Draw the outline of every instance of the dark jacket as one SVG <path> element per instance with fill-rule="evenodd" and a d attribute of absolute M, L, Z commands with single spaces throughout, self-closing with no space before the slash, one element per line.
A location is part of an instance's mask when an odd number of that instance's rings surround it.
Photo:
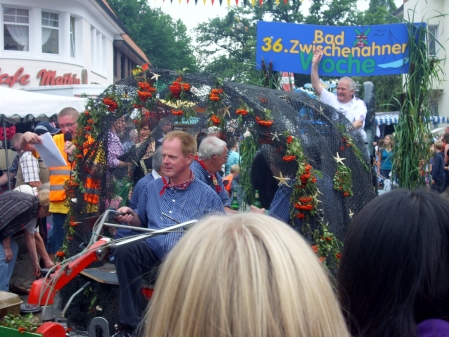
<path fill-rule="evenodd" d="M 438 152 L 434 157 L 431 174 L 433 180 L 440 182 L 440 181 L 444 181 L 446 178 L 444 168 L 444 153 L 442 152 Z"/>

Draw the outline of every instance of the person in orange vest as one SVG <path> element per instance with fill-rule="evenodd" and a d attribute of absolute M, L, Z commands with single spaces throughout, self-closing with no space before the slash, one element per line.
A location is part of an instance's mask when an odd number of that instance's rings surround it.
<path fill-rule="evenodd" d="M 61 248 L 65 235 L 63 225 L 65 222 L 69 209 L 65 204 L 66 196 L 64 188 L 65 182 L 70 179 L 70 171 L 72 168 L 74 144 L 71 141 L 75 136 L 78 123 L 79 112 L 75 109 L 71 107 L 66 107 L 59 112 L 58 119 L 59 128 L 63 133 L 52 136 L 61 154 L 68 165 L 56 167 L 49 167 L 50 183 L 50 212 L 52 217 L 53 229 L 53 234 L 49 250 L 50 257 L 54 258 L 55 253 Z M 27 151 L 36 151 L 33 144 L 41 144 L 42 140 L 37 134 L 30 132 L 25 132 L 20 141 L 20 149 Z"/>

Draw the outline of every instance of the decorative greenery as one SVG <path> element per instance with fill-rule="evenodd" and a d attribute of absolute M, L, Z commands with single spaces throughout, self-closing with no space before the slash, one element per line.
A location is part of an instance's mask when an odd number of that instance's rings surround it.
<path fill-rule="evenodd" d="M 409 56 L 409 72 L 404 77 L 404 91 L 399 100 L 401 111 L 395 133 L 393 169 L 393 174 L 397 177 L 399 185 L 404 188 L 417 188 L 421 183 L 421 175 L 420 168 L 423 162 L 428 162 L 429 158 L 428 148 L 432 139 L 428 122 L 430 115 L 428 102 L 433 88 L 441 82 L 439 75 L 443 73 L 439 60 L 429 55 L 427 42 L 428 30 L 424 24 L 414 24 L 415 20 L 411 18 L 407 23 Z"/>
<path fill-rule="evenodd" d="M 321 228 L 316 229 L 313 234 L 314 242 L 315 244 L 311 246 L 313 250 L 318 257 L 320 261 L 327 265 L 326 263 L 329 262 L 333 263 L 338 266 L 339 262 L 341 256 L 340 251 L 342 244 L 335 236 L 334 234 L 330 232 L 328 224 L 325 224 L 321 222 L 320 225 Z"/>
<path fill-rule="evenodd" d="M 34 333 L 41 324 L 37 320 L 31 312 L 25 316 L 20 316 L 22 315 L 15 316 L 11 314 L 7 315 L 0 321 L 0 325 L 14 329 L 16 329 L 22 333 L 26 332 L 30 332 Z"/>

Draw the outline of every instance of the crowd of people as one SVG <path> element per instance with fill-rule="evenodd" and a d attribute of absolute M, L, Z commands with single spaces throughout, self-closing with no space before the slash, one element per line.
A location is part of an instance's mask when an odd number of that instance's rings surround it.
<path fill-rule="evenodd" d="M 272 185 L 273 196 L 269 201 L 261 199 L 263 208 L 252 206 L 248 213 L 240 213 L 230 208 L 233 190 L 240 182 L 238 139 L 222 141 L 216 128 L 196 137 L 186 132 L 177 130 L 165 119 L 160 124 L 161 135 L 154 135 L 151 121 L 143 119 L 139 131 L 127 129 L 126 119 L 122 117 L 113 121 L 107 131 L 107 174 L 111 176 L 121 170 L 135 183 L 126 206 L 118 207 L 115 220 L 131 228 L 117 230 L 116 239 L 135 234 L 135 226 L 160 229 L 192 220 L 200 220 L 188 233 L 174 232 L 119 246 L 113 253 L 120 293 L 119 326 L 115 337 L 140 336 L 324 336 L 409 336 L 414 337 L 449 336 L 449 288 L 445 282 L 449 267 L 449 205 L 447 200 L 429 190 L 408 191 L 397 189 L 370 202 L 354 218 L 346 236 L 336 280 L 323 266 L 310 246 L 310 242 L 291 227 L 291 187 Z M 71 174 L 79 112 L 67 107 L 58 114 L 58 127 L 42 122 L 34 131 L 16 135 L 10 143 L 18 152 L 8 177 L 16 177 L 16 189 L 0 196 L 0 291 L 27 291 L 42 266 L 52 267 L 55 253 L 61 248 L 65 235 L 63 226 L 69 212 L 64 186 Z M 339 81 L 336 96 L 321 87 L 317 71 L 322 55 L 317 49 L 312 60 L 312 84 L 324 103 L 332 104 L 343 113 L 364 139 L 365 103 L 354 96 L 355 86 L 353 79 L 345 77 Z M 431 166 L 432 189 L 439 191 L 446 185 L 449 159 L 449 132 L 442 142 L 435 142 L 436 153 Z M 41 143 L 40 132 L 50 132 L 67 166 L 46 168 L 34 146 Z M 377 173 L 385 178 L 390 176 L 393 160 L 393 136 L 386 135 L 374 156 Z M 270 184 L 262 173 L 266 167 L 268 177 L 273 175 L 260 150 L 254 157 L 253 184 Z M 52 233 L 50 243 L 46 248 L 37 225 L 38 219 L 50 215 L 52 220 Z M 143 154 L 130 178 L 129 174 L 132 164 L 123 155 L 139 148 Z M 330 177 L 320 177 L 316 183 L 327 198 L 334 193 Z M 142 284 L 155 281 L 154 296 L 149 304 L 141 292 Z M 29 263 L 23 256 L 29 254 Z"/>

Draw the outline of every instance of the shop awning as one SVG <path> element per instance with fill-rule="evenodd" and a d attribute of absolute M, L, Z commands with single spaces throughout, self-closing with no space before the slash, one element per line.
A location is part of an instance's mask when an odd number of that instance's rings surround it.
<path fill-rule="evenodd" d="M 23 118 L 30 115 L 36 118 L 40 116 L 44 116 L 49 117 L 59 113 L 64 107 L 72 107 L 79 111 L 83 111 L 87 102 L 86 98 L 71 97 L 54 95 L 37 93 L 1 87 L 0 88 L 0 118 L 3 114 L 7 119 L 17 116 Z"/>
<path fill-rule="evenodd" d="M 387 125 L 397 124 L 398 122 L 399 115 L 398 113 L 396 114 L 391 114 L 377 115 L 375 118 L 377 126 L 378 125 L 386 124 Z M 430 120 L 427 122 L 432 123 L 448 123 L 449 118 L 444 116 L 430 116 Z"/>

